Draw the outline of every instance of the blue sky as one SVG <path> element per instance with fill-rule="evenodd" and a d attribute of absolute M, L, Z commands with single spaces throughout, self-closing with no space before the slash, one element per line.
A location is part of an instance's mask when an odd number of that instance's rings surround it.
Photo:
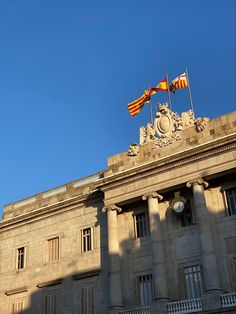
<path fill-rule="evenodd" d="M 132 118 L 127 111 L 127 103 L 139 97 L 148 84 L 156 85 L 168 71 L 169 79 L 173 79 L 188 67 L 194 105 L 196 116 L 205 116 L 212 118 L 236 110 L 235 83 L 235 26 L 236 12 L 234 0 L 171 0 L 167 1 L 153 0 L 128 0 L 124 1 L 112 0 L 46 0 L 2 0 L 0 6 L 0 166 L 0 212 L 4 205 L 107 168 L 107 157 L 126 150 L 130 144 L 139 140 L 139 127 L 149 122 L 149 113 L 147 105 L 137 117 Z M 183 89 L 172 97 L 174 111 L 179 113 L 189 109 L 189 103 L 187 89 Z M 153 109 L 156 104 L 167 100 L 167 93 L 160 92 L 152 97 Z"/>

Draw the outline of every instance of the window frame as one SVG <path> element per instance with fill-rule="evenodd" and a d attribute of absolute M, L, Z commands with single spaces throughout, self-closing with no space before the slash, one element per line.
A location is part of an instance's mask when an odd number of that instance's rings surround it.
<path fill-rule="evenodd" d="M 236 190 L 236 186 L 230 186 L 232 187 L 228 187 L 223 190 L 224 198 L 224 200 L 226 211 L 227 216 L 236 216 Z M 231 206 L 229 202 L 227 192 L 229 191 L 231 190 L 235 191 L 235 197 L 233 197 L 233 198 L 235 202 L 235 208 L 234 210 L 235 212 L 232 212 Z"/>
<path fill-rule="evenodd" d="M 203 270 L 203 268 L 201 264 L 199 263 L 191 263 L 191 264 L 183 266 L 182 269 L 182 273 L 184 289 L 184 294 L 186 299 L 190 299 L 201 298 L 203 294 L 204 290 Z M 187 277 L 186 275 L 193 275 L 191 274 L 195 275 L 196 274 L 200 274 L 200 295 L 196 296 L 189 296 L 188 293 L 186 277 Z M 192 268 L 193 269 L 195 267 L 199 267 L 199 271 L 196 272 L 192 271 L 191 273 L 187 274 L 187 273 L 185 274 L 185 270 L 188 269 Z M 194 287 L 195 289 L 195 285 L 194 283 Z M 192 280 L 195 281 L 195 279 Z"/>
<path fill-rule="evenodd" d="M 27 257 L 26 259 L 27 255 L 27 245 L 20 245 L 22 246 L 18 246 L 15 250 L 16 254 L 15 252 L 15 267 L 16 271 L 23 271 L 26 267 Z M 18 265 L 19 267 L 19 250 L 23 248 L 24 249 L 23 260 L 23 267 L 19 268 Z"/>
<path fill-rule="evenodd" d="M 12 299 L 10 302 L 10 314 L 23 314 L 25 309 L 25 298 L 24 298 L 20 297 L 22 298 Z M 20 305 L 18 304 L 22 303 L 22 306 L 19 313 L 19 309 L 16 309 L 16 311 L 14 311 L 14 305 Z"/>
<path fill-rule="evenodd" d="M 52 235 L 48 237 L 46 237 L 45 250 L 45 257 L 46 263 L 52 264 L 54 263 L 58 263 L 60 261 L 61 257 L 61 236 L 57 234 L 53 235 Z M 56 239 L 57 237 L 58 239 L 58 258 L 56 259 L 50 260 L 50 254 L 49 249 L 50 251 L 50 246 L 49 241 Z"/>
<path fill-rule="evenodd" d="M 150 233 L 149 226 L 148 214 L 147 211 L 143 210 L 141 210 L 133 212 L 133 216 L 134 230 L 134 238 L 137 239 L 144 239 L 148 237 Z M 138 236 L 137 231 L 138 227 L 137 229 L 137 221 L 136 217 L 139 215 L 140 215 L 144 214 L 145 220 L 144 219 L 145 223 L 146 234 L 142 236 Z"/>
<path fill-rule="evenodd" d="M 94 234 L 94 226 L 86 226 L 88 227 L 81 228 L 80 231 L 80 252 L 83 253 L 88 253 L 94 250 L 95 249 L 95 245 L 94 241 L 95 243 Z M 84 244 L 84 240 L 86 236 L 84 236 L 83 232 L 86 230 L 90 230 L 90 234 L 91 248 L 90 250 L 85 249 Z"/>
<path fill-rule="evenodd" d="M 136 296 L 135 298 L 138 306 L 147 306 L 151 305 L 154 299 L 154 290 L 153 275 L 151 271 L 146 271 L 144 272 L 137 273 L 136 272 L 134 282 L 135 280 L 135 287 L 134 291 Z M 144 284 L 144 280 L 142 283 L 140 280 L 142 278 L 146 277 L 149 276 L 151 277 L 151 280 L 147 280 L 146 283 L 147 285 L 150 281 L 151 285 L 151 296 L 148 296 L 151 298 L 150 303 L 148 301 L 148 305 L 145 301 L 143 302 L 141 294 L 141 284 Z"/>

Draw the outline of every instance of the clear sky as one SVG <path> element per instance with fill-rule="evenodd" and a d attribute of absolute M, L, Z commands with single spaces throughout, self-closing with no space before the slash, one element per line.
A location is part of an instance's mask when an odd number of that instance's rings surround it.
<path fill-rule="evenodd" d="M 149 111 L 147 105 L 137 117 L 131 117 L 127 110 L 127 103 L 141 96 L 147 84 L 156 85 L 168 71 L 169 79 L 173 79 L 188 68 L 196 116 L 205 116 L 211 118 L 236 110 L 235 83 L 235 21 L 236 15 L 235 0 L 171 0 L 167 1 L 155 0 L 28 0 L 2 0 L 0 6 L 0 176 L 0 211 L 4 205 L 52 188 L 107 168 L 107 157 L 128 149 L 130 144 L 139 141 L 139 126 L 149 123 Z M 174 111 L 180 113 L 190 108 L 187 89 L 178 91 L 172 98 Z M 161 92 L 152 97 L 153 108 L 159 102 L 166 102 L 167 93 Z"/>

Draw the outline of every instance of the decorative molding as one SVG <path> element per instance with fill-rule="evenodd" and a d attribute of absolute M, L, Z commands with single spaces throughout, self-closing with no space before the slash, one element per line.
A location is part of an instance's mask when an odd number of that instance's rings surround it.
<path fill-rule="evenodd" d="M 102 212 L 105 213 L 109 211 L 113 211 L 116 210 L 119 214 L 122 210 L 123 209 L 115 205 L 108 205 L 110 206 L 105 206 L 102 208 Z"/>
<path fill-rule="evenodd" d="M 194 185 L 198 185 L 196 184 L 200 185 L 203 185 L 204 188 L 207 188 L 209 185 L 209 183 L 205 181 L 201 178 L 196 178 L 198 179 L 194 179 L 187 182 L 186 185 L 188 188 L 192 187 Z"/>
<path fill-rule="evenodd" d="M 152 192 L 147 194 L 146 194 L 142 196 L 142 200 L 146 200 L 152 198 L 157 198 L 157 200 L 162 200 L 163 198 L 163 196 L 162 196 L 156 192 Z"/>
<path fill-rule="evenodd" d="M 19 288 L 6 291 L 5 294 L 6 295 L 8 296 L 20 293 L 26 292 L 30 289 L 27 287 L 23 287 Z"/>
<path fill-rule="evenodd" d="M 57 194 L 65 192 L 67 189 L 67 187 L 66 186 L 62 186 L 62 187 L 57 188 L 44 193 L 43 194 L 43 199 L 45 199 L 49 197 L 53 196 Z"/>
<path fill-rule="evenodd" d="M 14 209 L 30 204 L 36 202 L 36 197 L 34 196 L 29 198 L 28 198 L 14 204 L 13 207 Z"/>
<path fill-rule="evenodd" d="M 73 274 L 72 277 L 75 281 L 76 280 L 92 277 L 101 275 L 100 274 L 100 269 L 95 269 L 97 270 L 94 270 L 86 272 Z"/>
<path fill-rule="evenodd" d="M 36 287 L 41 288 L 52 286 L 57 285 L 62 283 L 63 279 L 64 278 L 59 278 L 54 280 L 53 280 L 40 283 L 36 285 Z"/>

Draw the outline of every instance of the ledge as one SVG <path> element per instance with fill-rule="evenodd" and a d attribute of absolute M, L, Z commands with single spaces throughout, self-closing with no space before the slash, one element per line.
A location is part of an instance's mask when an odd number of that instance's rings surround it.
<path fill-rule="evenodd" d="M 9 296 L 12 295 L 24 292 L 26 292 L 30 289 L 27 287 L 20 287 L 22 288 L 13 289 L 5 292 L 5 295 Z"/>
<path fill-rule="evenodd" d="M 53 280 L 40 283 L 37 285 L 35 285 L 39 288 L 42 288 L 56 285 L 61 284 L 63 280 L 63 278 L 59 278 L 54 280 Z"/>
<path fill-rule="evenodd" d="M 72 275 L 72 278 L 75 280 L 83 279 L 85 278 L 97 276 L 100 274 L 100 269 L 95 269 L 97 270 L 94 270 L 82 273 L 77 273 Z"/>

